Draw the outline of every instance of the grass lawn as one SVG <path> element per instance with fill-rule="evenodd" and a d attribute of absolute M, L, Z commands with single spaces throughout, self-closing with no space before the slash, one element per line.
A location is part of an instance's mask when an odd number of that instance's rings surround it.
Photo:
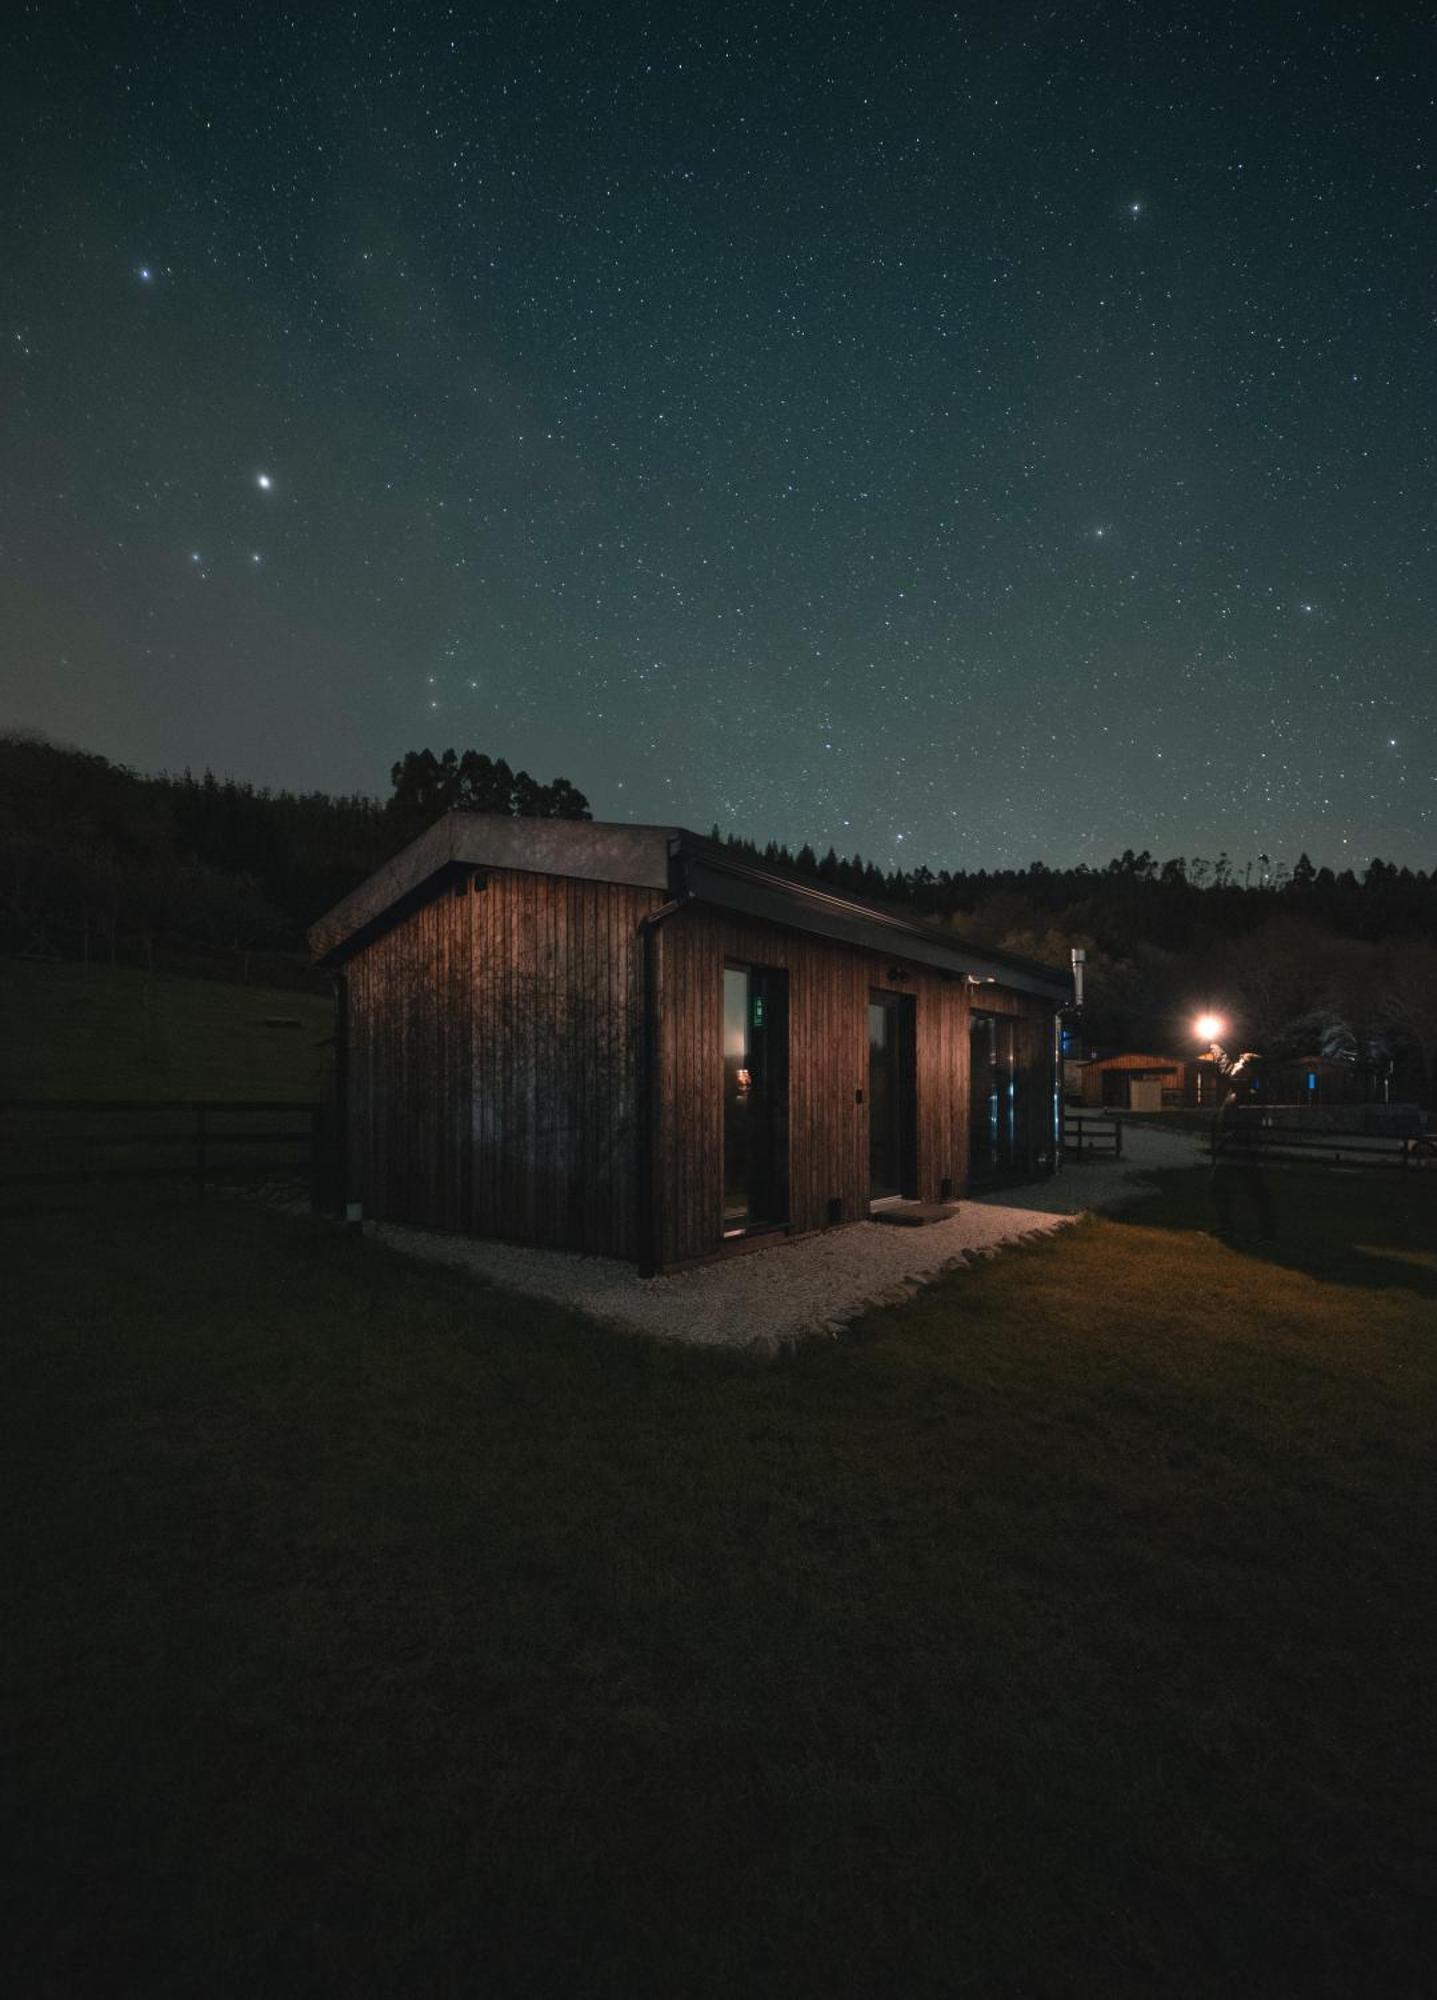
<path fill-rule="evenodd" d="M 305 993 L 225 983 L 127 967 L 0 958 L 0 1096 L 59 1098 L 247 1098 L 312 1099 L 320 1093 L 323 1039 L 333 1032 L 333 1008 L 328 1000 Z"/>
<path fill-rule="evenodd" d="M 1208 1238 L 1201 1176 L 1179 1176 L 1134 1220 L 1091 1222 L 930 1288 L 913 1303 L 771 1361 L 647 1344 L 307 1224 L 229 1204 L 2 1223 L 8 1688 L 18 1719 L 7 1785 L 10 1991 L 32 1994 L 1384 1994 L 1430 1991 L 1432 1950 L 1434 1379 L 1437 1375 L 1437 1178 L 1377 1189 L 1364 1177 L 1282 1174 L 1283 1242 L 1267 1260 Z"/>

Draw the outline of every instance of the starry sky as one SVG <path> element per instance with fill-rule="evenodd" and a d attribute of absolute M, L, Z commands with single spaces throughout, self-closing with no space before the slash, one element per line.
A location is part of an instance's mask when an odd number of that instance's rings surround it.
<path fill-rule="evenodd" d="M 0 110 L 4 252 L 0 267 L 0 723 L 36 727 L 146 770 L 209 766 L 263 783 L 380 793 L 405 749 L 472 746 L 581 785 L 600 817 L 674 820 L 933 867 L 1101 861 L 1119 850 L 1432 866 L 1437 785 L 1434 504 L 1437 493 L 1437 41 L 1427 9 L 1234 4 L 791 5 L 213 6 L 43 3 L 12 11 Z"/>

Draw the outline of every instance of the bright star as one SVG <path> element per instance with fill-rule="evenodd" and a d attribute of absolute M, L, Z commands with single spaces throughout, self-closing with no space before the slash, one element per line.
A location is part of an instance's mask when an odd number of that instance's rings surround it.
<path fill-rule="evenodd" d="M 152 281 L 152 270 L 148 267 L 143 266 L 139 268 L 138 275 L 141 281 L 147 283 Z"/>
<path fill-rule="evenodd" d="M 272 489 L 273 484 L 272 475 L 262 472 L 256 475 L 256 483 L 261 490 L 268 491 Z"/>

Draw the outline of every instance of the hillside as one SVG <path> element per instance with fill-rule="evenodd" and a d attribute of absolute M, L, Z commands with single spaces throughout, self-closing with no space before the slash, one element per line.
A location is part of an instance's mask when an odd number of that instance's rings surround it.
<path fill-rule="evenodd" d="M 237 985 L 131 968 L 0 958 L 0 1095 L 17 1097 L 311 1099 L 319 1094 L 332 1028 L 332 1005 L 326 998 L 250 985 Z"/>

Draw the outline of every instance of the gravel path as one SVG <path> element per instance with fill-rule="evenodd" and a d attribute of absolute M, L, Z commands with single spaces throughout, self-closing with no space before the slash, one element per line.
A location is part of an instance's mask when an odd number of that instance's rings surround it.
<path fill-rule="evenodd" d="M 832 1334 L 873 1306 L 901 1301 L 941 1272 L 994 1254 L 1007 1245 L 1056 1231 L 1085 1211 L 1118 1207 L 1145 1194 L 1150 1171 L 1199 1163 L 1199 1143 L 1189 1135 L 1126 1128 L 1124 1160 L 1066 1166 L 1052 1181 L 963 1202 L 951 1220 L 917 1229 L 865 1223 L 778 1243 L 771 1248 L 648 1280 L 639 1279 L 632 1265 L 613 1260 L 514 1246 L 389 1224 L 368 1226 L 377 1240 L 406 1254 L 467 1270 L 487 1281 L 554 1301 L 631 1329 L 701 1345 L 768 1347 L 810 1334 Z"/>

